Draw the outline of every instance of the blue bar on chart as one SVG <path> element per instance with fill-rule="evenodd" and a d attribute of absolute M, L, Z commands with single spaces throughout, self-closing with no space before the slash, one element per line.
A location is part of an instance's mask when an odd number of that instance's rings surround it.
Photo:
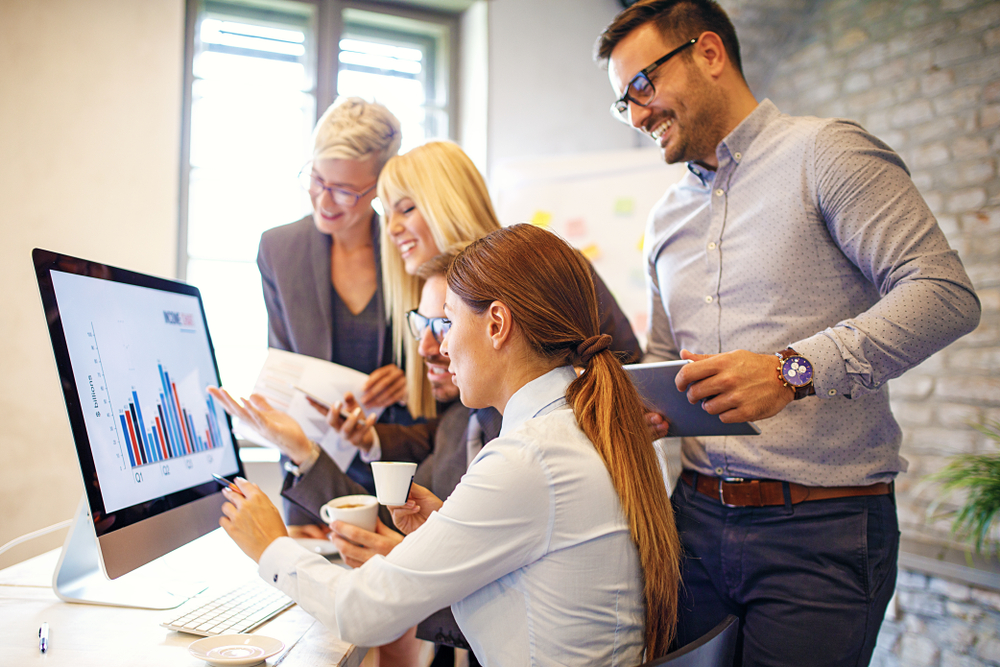
<path fill-rule="evenodd" d="M 169 373 L 158 363 L 158 370 L 162 391 L 157 394 L 156 410 L 152 412 L 152 421 L 145 421 L 139 396 L 134 389 L 131 393 L 131 399 L 126 407 L 121 409 L 119 416 L 130 464 L 133 468 L 219 447 L 222 440 L 216 417 L 216 407 L 211 397 L 207 396 L 205 417 L 207 426 L 204 437 L 197 432 L 192 414 L 181 404 L 175 383 L 171 381 Z"/>

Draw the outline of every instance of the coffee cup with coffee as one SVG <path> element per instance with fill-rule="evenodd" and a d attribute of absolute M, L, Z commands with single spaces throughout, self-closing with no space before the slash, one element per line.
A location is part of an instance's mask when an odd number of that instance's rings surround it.
<path fill-rule="evenodd" d="M 375 496 L 363 495 L 352 495 L 336 498 L 323 505 L 320 509 L 320 516 L 328 525 L 336 521 L 341 521 L 362 528 L 371 532 L 375 532 L 378 514 L 378 501 Z"/>
<path fill-rule="evenodd" d="M 397 506 L 404 505 L 407 501 L 410 487 L 417 467 L 417 463 L 401 462 L 372 462 L 372 468 L 378 502 L 387 506 Z"/>

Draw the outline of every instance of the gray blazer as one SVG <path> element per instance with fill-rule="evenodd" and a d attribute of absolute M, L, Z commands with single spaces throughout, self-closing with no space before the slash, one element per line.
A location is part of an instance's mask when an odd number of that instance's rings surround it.
<path fill-rule="evenodd" d="M 257 259 L 268 316 L 268 345 L 272 347 L 331 361 L 333 335 L 336 328 L 332 311 L 331 256 L 332 238 L 316 228 L 311 214 L 295 222 L 265 231 L 261 237 Z M 377 312 L 384 312 L 379 239 L 379 217 L 373 214 L 371 226 L 377 272 L 377 286 L 375 296 Z M 391 351 L 386 344 L 387 323 L 383 317 L 377 337 L 378 355 L 384 365 L 392 362 Z"/>

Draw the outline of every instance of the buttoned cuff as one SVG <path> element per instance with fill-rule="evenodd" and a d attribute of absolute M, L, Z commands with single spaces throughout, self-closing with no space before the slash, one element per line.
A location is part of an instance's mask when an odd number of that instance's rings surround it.
<path fill-rule="evenodd" d="M 298 596 L 298 583 L 297 570 L 304 559 L 317 559 L 323 563 L 329 564 L 323 557 L 313 553 L 301 546 L 292 537 L 280 537 L 272 542 L 262 554 L 258 564 L 258 573 L 261 578 L 277 588 L 296 601 L 301 602 Z"/>
<path fill-rule="evenodd" d="M 362 461 L 366 463 L 370 463 L 374 461 L 380 461 L 382 456 L 380 440 L 377 428 L 373 428 L 373 443 L 367 452 L 363 450 L 359 449 L 359 454 Z"/>
<path fill-rule="evenodd" d="M 851 380 L 846 370 L 845 362 L 836 343 L 824 331 L 810 337 L 793 343 L 788 346 L 810 362 L 813 368 L 813 384 L 817 396 L 821 398 L 852 397 L 852 385 Z"/>

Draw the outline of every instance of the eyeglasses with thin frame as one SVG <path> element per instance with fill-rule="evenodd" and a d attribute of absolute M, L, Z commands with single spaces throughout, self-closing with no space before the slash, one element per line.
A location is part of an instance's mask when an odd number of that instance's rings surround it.
<path fill-rule="evenodd" d="M 309 192 L 313 197 L 319 197 L 324 190 L 328 192 L 332 200 L 335 204 L 344 208 L 352 208 L 357 205 L 360 199 L 376 188 L 377 182 L 360 193 L 341 186 L 329 186 L 313 171 L 311 164 L 307 164 L 299 173 L 298 178 L 301 186 Z"/>
<path fill-rule="evenodd" d="M 414 338 L 418 341 L 422 339 L 427 328 L 430 327 L 433 338 L 440 344 L 450 329 L 452 323 L 449 319 L 442 317 L 433 317 L 429 318 L 422 315 L 415 309 L 407 312 L 407 320 L 410 331 Z"/>
<path fill-rule="evenodd" d="M 614 117 L 623 122 L 630 124 L 630 102 L 643 107 L 647 106 L 655 97 L 656 91 L 650 77 L 654 70 L 685 49 L 696 44 L 699 38 L 695 37 L 679 47 L 671 51 L 642 70 L 631 79 L 622 96 L 611 104 L 611 112 Z"/>

